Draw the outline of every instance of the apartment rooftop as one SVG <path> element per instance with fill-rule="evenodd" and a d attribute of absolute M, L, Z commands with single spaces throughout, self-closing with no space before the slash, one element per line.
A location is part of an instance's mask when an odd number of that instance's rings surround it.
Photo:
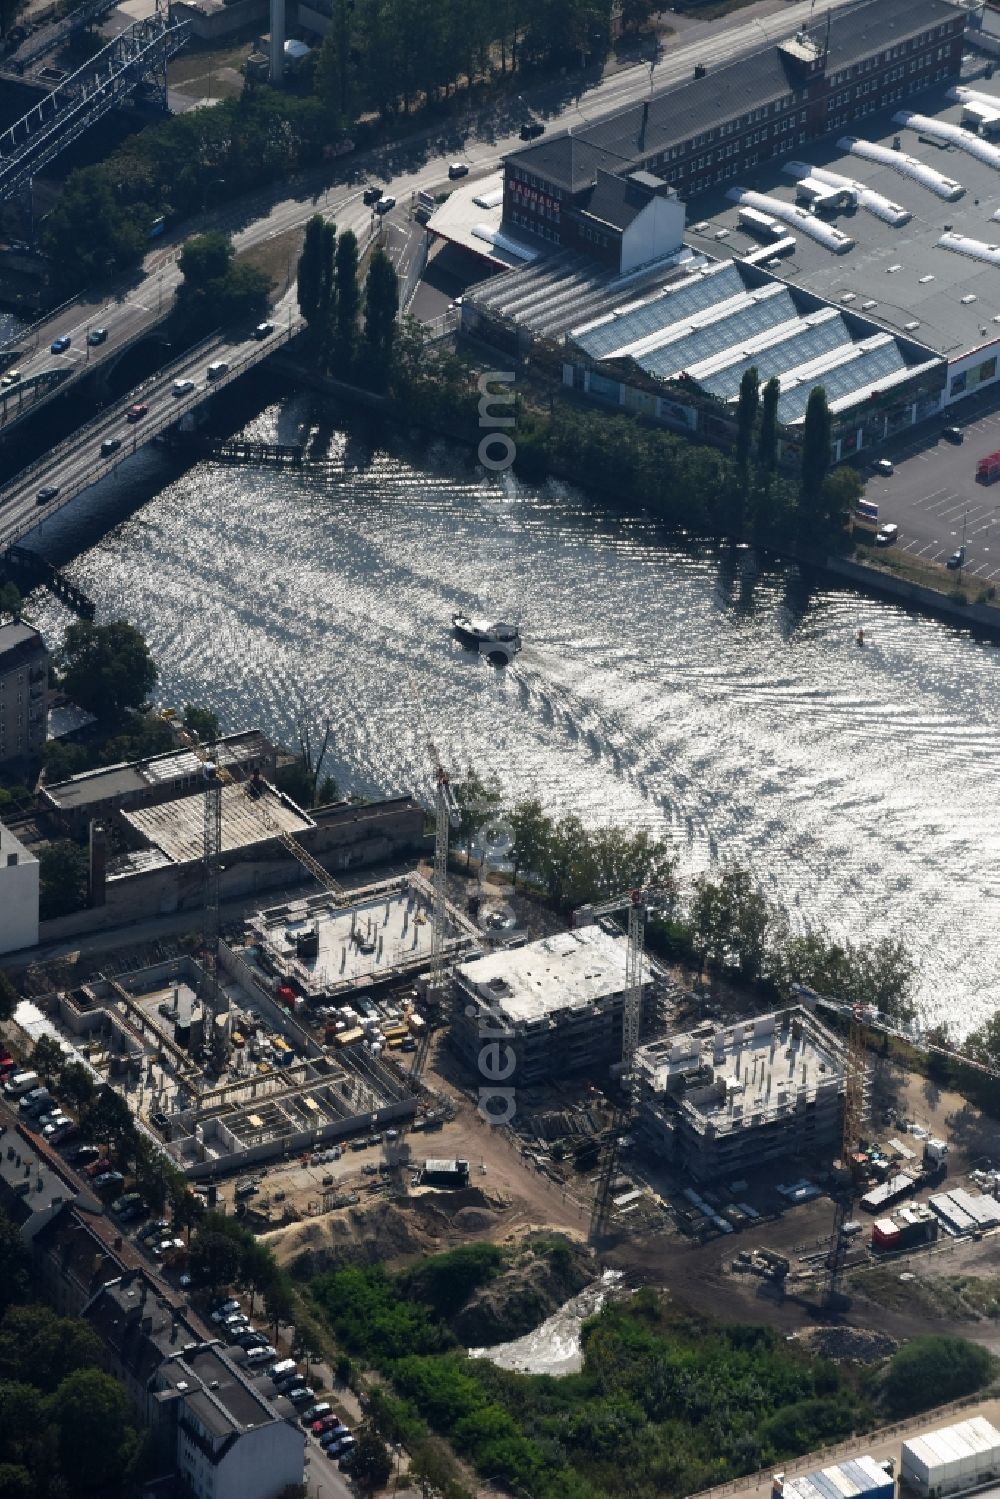
<path fill-rule="evenodd" d="M 643 1084 L 656 1097 L 673 1096 L 696 1128 L 727 1129 L 773 1118 L 822 1093 L 843 1087 L 844 1059 L 841 1043 L 804 1009 L 793 1007 L 725 1028 L 706 1025 L 696 1033 L 674 1035 L 638 1048 L 636 1065 Z"/>
<path fill-rule="evenodd" d="M 35 659 L 46 652 L 45 644 L 40 632 L 22 621 L 13 621 L 0 626 L 0 670 L 7 672 L 14 669 L 19 665 Z"/>
<path fill-rule="evenodd" d="M 296 805 L 266 782 L 258 781 L 251 795 L 247 783 L 231 782 L 221 787 L 221 836 L 220 851 L 224 853 L 290 834 L 295 836 L 315 824 Z M 171 863 L 180 863 L 201 859 L 204 846 L 204 797 L 196 793 L 122 813 L 122 817 L 147 847 L 155 848 Z"/>
<path fill-rule="evenodd" d="M 598 923 L 548 937 L 513 950 L 505 950 L 458 965 L 456 971 L 460 981 L 489 1003 L 494 1013 L 513 1026 L 539 1021 L 567 1011 L 582 1010 L 625 992 L 627 941 L 621 933 Z M 649 965 L 643 962 L 643 983 L 653 977 Z"/>

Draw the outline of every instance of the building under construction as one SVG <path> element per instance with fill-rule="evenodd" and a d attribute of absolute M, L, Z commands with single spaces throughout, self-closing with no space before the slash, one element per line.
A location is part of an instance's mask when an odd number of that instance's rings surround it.
<path fill-rule="evenodd" d="M 656 1151 L 700 1181 L 744 1173 L 770 1160 L 796 1156 L 823 1159 L 827 1165 L 840 1151 L 845 1087 L 846 1056 L 843 1043 L 802 1007 L 796 1006 L 723 1028 L 707 1021 L 692 1030 L 639 1047 L 635 1058 L 640 1131 Z"/>
<path fill-rule="evenodd" d="M 553 1075 L 590 1068 L 597 1069 L 621 1059 L 623 1022 L 627 981 L 627 938 L 608 922 L 599 922 L 457 965 L 454 976 L 452 1034 L 455 1045 L 471 1066 L 478 1068 L 481 1048 L 495 1041 L 512 1051 L 516 1065 L 507 1082 L 514 1087 L 536 1083 Z M 648 959 L 642 961 L 643 1004 L 650 1001 L 659 979 Z"/>

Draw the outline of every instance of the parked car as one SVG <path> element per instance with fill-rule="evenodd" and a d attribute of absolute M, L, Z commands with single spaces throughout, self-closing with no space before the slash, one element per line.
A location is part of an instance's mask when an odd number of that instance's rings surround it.
<path fill-rule="evenodd" d="M 144 1206 L 144 1200 L 140 1193 L 133 1192 L 123 1195 L 111 1203 L 111 1211 L 117 1214 L 121 1214 L 136 1206 Z"/>
<path fill-rule="evenodd" d="M 326 1446 L 333 1441 L 340 1441 L 345 1437 L 351 1435 L 350 1428 L 340 1422 L 338 1418 L 334 1417 L 333 1424 L 327 1427 L 320 1441 Z"/>
<path fill-rule="evenodd" d="M 108 330 L 104 327 L 98 327 L 91 330 L 87 338 L 88 344 L 92 346 L 98 346 L 104 343 L 108 337 Z"/>
<path fill-rule="evenodd" d="M 963 429 L 954 425 L 943 428 L 942 435 L 945 439 L 954 444 L 961 444 L 964 440 L 964 433 Z"/>
<path fill-rule="evenodd" d="M 891 476 L 894 472 L 894 467 L 892 461 L 886 458 L 876 460 L 874 464 L 874 468 L 877 473 L 884 476 Z"/>
<path fill-rule="evenodd" d="M 108 1170 L 97 1174 L 94 1178 L 94 1185 L 97 1190 L 103 1192 L 118 1188 L 124 1184 L 124 1177 L 120 1172 L 113 1170 Z"/>
<path fill-rule="evenodd" d="M 48 503 L 58 495 L 59 491 L 59 485 L 44 485 L 38 490 L 36 498 L 36 504 L 43 505 Z"/>
<path fill-rule="evenodd" d="M 50 1141 L 64 1128 L 70 1126 L 73 1122 L 66 1116 L 62 1115 L 54 1118 L 44 1125 L 42 1129 L 43 1136 Z"/>
<path fill-rule="evenodd" d="M 129 406 L 126 416 L 127 421 L 133 424 L 139 421 L 148 414 L 148 404 L 140 402 Z"/>
<path fill-rule="evenodd" d="M 356 1439 L 350 1435 L 337 1440 L 326 1448 L 328 1455 L 332 1458 L 339 1458 L 356 1445 Z"/>
<path fill-rule="evenodd" d="M 320 1436 L 333 1431 L 340 1424 L 338 1417 L 332 1413 L 315 1420 L 311 1425 L 311 1429 L 315 1435 Z"/>
<path fill-rule="evenodd" d="M 448 175 L 449 179 L 454 180 L 468 175 L 469 171 L 469 165 L 463 162 L 452 162 L 448 168 Z"/>
<path fill-rule="evenodd" d="M 387 215 L 396 205 L 396 198 L 390 195 L 387 195 L 380 198 L 375 205 L 375 212 L 381 216 Z"/>
<path fill-rule="evenodd" d="M 355 1461 L 355 1448 L 351 1447 L 345 1452 L 341 1456 L 338 1461 L 338 1466 L 339 1470 L 349 1472 L 353 1466 Z"/>
<path fill-rule="evenodd" d="M 894 523 L 887 523 L 880 528 L 876 535 L 876 546 L 886 546 L 894 544 L 898 538 L 899 532 L 899 526 Z"/>
<path fill-rule="evenodd" d="M 212 1309 L 211 1314 L 213 1320 L 217 1322 L 224 1320 L 225 1317 L 241 1310 L 241 1305 L 239 1301 L 233 1298 L 228 1298 L 215 1304 Z"/>
<path fill-rule="evenodd" d="M 277 1350 L 272 1346 L 267 1344 L 249 1350 L 246 1357 L 247 1364 L 254 1366 L 261 1366 L 271 1361 L 277 1357 Z"/>
<path fill-rule="evenodd" d="M 73 1165 L 86 1165 L 101 1158 L 101 1151 L 99 1147 L 89 1143 L 83 1143 L 76 1147 L 70 1154 L 69 1159 Z"/>
<path fill-rule="evenodd" d="M 947 565 L 948 569 L 955 570 L 962 568 L 966 559 L 966 547 L 963 545 L 947 558 Z"/>
<path fill-rule="evenodd" d="M 60 1124 L 50 1137 L 51 1144 L 61 1144 L 70 1141 L 78 1136 L 79 1132 L 79 1125 L 73 1121 Z"/>
<path fill-rule="evenodd" d="M 50 344 L 50 351 L 54 354 L 61 354 L 71 347 L 71 337 L 68 335 L 60 335 Z"/>
<path fill-rule="evenodd" d="M 531 140 L 540 137 L 545 131 L 545 126 L 541 121 L 532 120 L 524 123 L 520 128 L 520 138 L 523 140 Z"/>
<path fill-rule="evenodd" d="M 102 457 L 111 456 L 121 448 L 122 444 L 122 439 L 116 435 L 103 440 L 100 446 L 100 452 Z"/>
<path fill-rule="evenodd" d="M 329 1402 L 321 1401 L 302 1411 L 300 1418 L 303 1424 L 309 1425 L 315 1420 L 328 1415 L 332 1414 L 332 1407 Z"/>
<path fill-rule="evenodd" d="M 164 1239 L 154 1246 L 152 1252 L 154 1256 L 160 1258 L 176 1250 L 185 1248 L 184 1240 L 179 1237 L 169 1237 Z"/>
<path fill-rule="evenodd" d="M 374 184 L 366 187 L 363 193 L 363 201 L 365 205 L 371 206 L 375 204 L 382 198 L 383 192 L 382 188 Z"/>
<path fill-rule="evenodd" d="M 194 381 L 190 379 L 177 379 L 172 386 L 172 393 L 174 397 L 179 397 L 191 392 L 195 389 Z"/>
<path fill-rule="evenodd" d="M 302 1406 L 308 1403 L 314 1403 L 314 1395 L 312 1390 L 303 1385 L 297 1385 L 285 1392 L 285 1396 L 294 1406 Z"/>
<path fill-rule="evenodd" d="M 168 1220 L 160 1218 L 144 1226 L 138 1235 L 139 1240 L 143 1242 L 155 1239 L 162 1239 L 166 1234 L 171 1226 Z"/>

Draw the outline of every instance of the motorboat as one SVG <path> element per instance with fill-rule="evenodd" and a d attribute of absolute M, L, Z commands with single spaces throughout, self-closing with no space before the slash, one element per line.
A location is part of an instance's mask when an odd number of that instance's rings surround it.
<path fill-rule="evenodd" d="M 522 648 L 518 625 L 504 622 L 488 623 L 457 612 L 452 617 L 453 632 L 466 649 L 473 650 L 495 662 L 509 663 Z"/>

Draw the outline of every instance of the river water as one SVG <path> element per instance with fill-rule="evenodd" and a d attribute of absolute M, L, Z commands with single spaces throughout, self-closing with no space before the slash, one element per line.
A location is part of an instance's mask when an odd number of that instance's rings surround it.
<path fill-rule="evenodd" d="M 297 398 L 261 412 L 244 434 L 288 440 L 308 434 L 321 457 L 300 473 L 198 466 L 178 478 L 156 450 L 141 453 L 67 519 L 48 519 L 35 539 L 54 555 L 69 554 L 123 509 L 149 499 L 71 562 L 68 572 L 96 599 L 100 618 L 124 616 L 142 627 L 160 665 L 162 702 L 198 701 L 216 710 L 227 731 L 254 724 L 293 744 L 299 720 L 334 723 L 332 771 L 345 788 L 366 792 L 429 791 L 428 732 L 453 766 L 496 775 L 512 798 L 538 794 L 551 810 L 670 834 L 689 872 L 721 859 L 744 862 L 797 926 L 818 922 L 839 935 L 900 934 L 919 960 L 921 1017 L 966 1030 L 992 1010 L 1000 984 L 998 649 L 946 626 L 843 590 L 806 590 L 794 569 L 757 562 L 751 553 L 668 537 L 644 519 L 612 517 L 563 483 L 527 486 L 510 475 L 488 476 L 454 449 L 390 450 L 339 430 L 312 427 L 308 403 Z M 458 607 L 519 616 L 526 645 L 512 668 L 499 672 L 460 651 L 449 638 L 449 614 Z M 62 609 L 47 598 L 37 606 L 41 623 L 61 627 Z"/>

